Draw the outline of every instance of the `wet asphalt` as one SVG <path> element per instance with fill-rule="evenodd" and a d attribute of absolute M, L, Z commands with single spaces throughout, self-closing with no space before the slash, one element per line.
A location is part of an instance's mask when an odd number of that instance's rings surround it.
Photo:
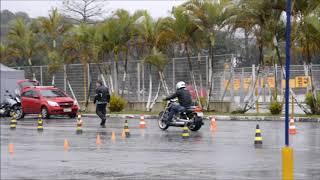
<path fill-rule="evenodd" d="M 181 138 L 182 128 L 171 127 L 166 131 L 161 131 L 158 127 L 156 120 L 146 120 L 147 129 L 139 129 L 139 119 L 128 119 L 131 137 L 121 140 L 121 134 L 124 124 L 124 119 L 109 119 L 105 129 L 100 127 L 98 118 L 84 118 L 83 134 L 79 135 L 75 133 L 76 120 L 63 118 L 44 120 L 44 132 L 40 133 L 36 130 L 37 120 L 33 116 L 19 121 L 16 130 L 9 130 L 9 119 L 1 119 L 1 179 L 234 179 L 238 180 L 247 179 L 281 179 L 281 149 L 284 144 L 284 122 L 259 122 L 263 138 L 263 148 L 255 148 L 253 144 L 255 132 L 256 122 L 242 121 L 217 121 L 217 131 L 210 131 L 208 120 L 198 132 L 190 132 L 190 137 L 186 139 Z M 320 180 L 320 123 L 312 123 L 296 123 L 298 134 L 290 136 L 290 142 L 294 150 L 294 169 L 295 179 Z M 14 154 L 9 154 L 8 147 L 9 142 L 14 145 Z M 96 145 L 96 134 L 100 134 L 102 145 Z M 69 141 L 69 151 L 64 150 L 64 139 Z M 112 132 L 115 132 L 116 140 L 111 139 Z"/>

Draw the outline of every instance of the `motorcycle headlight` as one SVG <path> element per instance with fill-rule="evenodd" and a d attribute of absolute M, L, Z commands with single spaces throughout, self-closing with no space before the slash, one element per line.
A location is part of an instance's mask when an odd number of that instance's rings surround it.
<path fill-rule="evenodd" d="M 56 106 L 54 107 L 59 106 L 57 102 L 49 101 L 47 101 L 50 106 Z"/>

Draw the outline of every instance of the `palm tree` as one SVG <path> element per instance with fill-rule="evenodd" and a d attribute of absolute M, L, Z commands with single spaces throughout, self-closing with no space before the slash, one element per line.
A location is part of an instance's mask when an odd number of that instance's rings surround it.
<path fill-rule="evenodd" d="M 17 18 L 13 23 L 10 28 L 7 39 L 8 41 L 8 49 L 9 53 L 12 57 L 17 58 L 21 60 L 27 61 L 28 65 L 30 66 L 32 75 L 33 75 L 33 79 L 36 79 L 35 74 L 33 71 L 32 66 L 32 58 L 36 53 L 39 49 L 39 42 L 37 36 L 37 35 L 31 28 L 30 24 L 28 24 L 21 18 Z"/>
<path fill-rule="evenodd" d="M 62 55 L 63 48 L 62 43 L 62 38 L 65 32 L 67 32 L 71 27 L 71 25 L 65 22 L 63 16 L 59 13 L 57 9 L 52 9 L 52 11 L 48 18 L 44 17 L 39 18 L 40 25 L 44 38 L 44 45 L 47 52 L 47 54 L 49 61 L 49 74 L 53 73 L 52 81 L 52 85 L 56 84 L 55 83 L 54 81 L 55 77 L 55 72 L 58 71 L 63 63 L 62 59 L 63 59 L 61 55 Z"/>
<path fill-rule="evenodd" d="M 120 37 L 119 38 L 120 40 L 118 45 L 117 45 L 125 55 L 124 64 L 124 69 L 121 90 L 122 88 L 121 94 L 123 97 L 125 88 L 127 74 L 128 66 L 128 55 L 130 51 L 130 45 L 134 43 L 130 42 L 138 35 L 138 21 L 141 16 L 143 16 L 144 12 L 145 11 L 137 11 L 135 12 L 131 15 L 128 11 L 121 9 L 120 9 L 115 12 L 113 16 L 116 20 L 120 26 L 118 26 L 120 30 L 122 33 Z"/>
<path fill-rule="evenodd" d="M 161 50 L 165 50 L 165 49 L 170 42 L 171 38 L 172 38 L 171 34 L 166 31 L 164 24 L 165 20 L 160 18 L 156 20 L 153 19 L 147 11 L 144 11 L 139 24 L 138 25 L 138 33 L 141 40 L 140 44 L 142 44 L 142 49 L 146 50 L 143 55 L 146 58 L 150 60 L 146 61 L 149 66 L 149 94 L 147 104 L 146 106 L 147 110 L 151 109 L 152 83 L 152 67 L 150 66 L 154 66 L 158 69 L 162 69 L 162 71 L 157 71 L 160 72 L 159 76 L 162 82 L 163 89 L 164 89 L 166 94 L 169 94 L 168 86 L 166 84 L 163 72 L 164 67 L 158 67 L 154 64 L 152 65 L 152 61 L 150 59 L 158 59 L 156 61 L 164 61 L 165 59 L 164 55 L 162 54 Z M 160 83 L 158 87 L 158 93 L 160 90 Z"/>
<path fill-rule="evenodd" d="M 107 51 L 113 55 L 114 61 L 114 71 L 115 73 L 113 79 L 114 79 L 115 93 L 119 93 L 118 77 L 119 71 L 119 66 L 118 68 L 119 60 L 119 56 L 122 52 L 126 55 L 125 59 L 124 68 L 124 77 L 122 82 L 124 91 L 124 87 L 127 73 L 127 57 L 129 50 L 128 48 L 130 39 L 134 36 L 134 28 L 136 21 L 140 16 L 141 13 L 138 11 L 131 16 L 127 10 L 119 9 L 109 18 L 104 21 L 101 25 L 100 31 L 102 35 L 104 47 Z"/>
<path fill-rule="evenodd" d="M 307 65 L 311 83 L 311 90 L 313 102 L 316 105 L 315 108 L 317 112 L 320 112 L 320 108 L 318 105 L 317 101 L 320 101 L 316 98 L 317 96 L 316 89 L 314 85 L 313 74 L 311 66 L 312 60 L 312 56 L 318 55 L 320 51 L 320 37 L 319 39 L 320 31 L 320 24 L 319 20 L 320 10 L 320 4 L 318 0 L 312 0 L 308 1 L 299 1 L 295 2 L 293 10 L 296 21 L 295 25 L 296 25 L 295 31 L 293 33 L 295 38 L 294 41 L 297 46 L 298 44 L 298 51 L 302 53 L 302 56 Z"/>
<path fill-rule="evenodd" d="M 70 60 L 74 60 L 79 59 L 80 61 L 83 65 L 83 72 L 84 80 L 83 78 L 84 90 L 84 95 L 85 99 L 83 100 L 87 101 L 88 99 L 87 95 L 88 87 L 87 78 L 88 80 L 88 63 L 92 62 L 92 61 L 96 56 L 97 47 L 95 44 L 96 29 L 94 25 L 82 24 L 78 25 L 80 26 L 76 26 L 71 29 L 69 34 L 64 38 L 64 40 L 63 44 L 65 53 L 67 52 L 71 52 L 70 55 L 72 57 L 66 57 L 66 59 Z M 64 55 L 67 56 L 69 55 Z"/>
<path fill-rule="evenodd" d="M 160 79 L 157 92 L 154 98 L 152 103 L 149 105 L 147 105 L 147 110 L 150 111 L 158 98 L 160 90 L 161 85 L 168 96 L 169 92 L 166 81 L 165 80 L 164 74 L 163 72 L 168 62 L 167 57 L 161 52 L 156 49 L 156 47 L 154 47 L 149 55 L 148 55 L 144 58 L 144 62 L 156 68 Z M 149 98 L 151 98 L 151 94 L 149 93 Z M 149 99 L 148 103 L 150 101 Z M 150 92 L 152 91 L 148 91 Z"/>
<path fill-rule="evenodd" d="M 190 17 L 187 12 L 186 8 L 182 6 L 178 6 L 173 8 L 172 13 L 173 17 L 168 17 L 163 20 L 165 22 L 163 22 L 165 27 L 163 30 L 162 36 L 167 36 L 172 37 L 171 41 L 179 43 L 182 47 L 182 49 L 187 56 L 187 60 L 190 73 L 191 81 L 194 87 L 196 92 L 197 100 L 201 106 L 198 90 L 196 83 L 195 76 L 193 69 L 193 65 L 190 57 L 191 51 L 191 47 L 197 43 L 197 41 L 195 37 L 198 35 L 196 34 L 201 32 L 199 28 L 196 23 L 194 23 L 195 20 Z"/>
<path fill-rule="evenodd" d="M 7 49 L 6 45 L 5 45 L 2 43 L 0 43 L 0 61 L 1 63 L 6 61 L 7 57 Z"/>
<path fill-rule="evenodd" d="M 273 44 L 273 41 L 275 38 L 276 42 L 273 46 L 277 51 L 277 55 L 281 66 L 281 60 L 278 46 L 277 46 L 279 39 L 280 35 L 278 33 L 282 25 L 280 19 L 282 11 L 281 7 L 284 6 L 282 2 L 275 3 L 272 1 L 259 1 L 245 0 L 241 0 L 228 9 L 230 16 L 225 22 L 228 27 L 234 32 L 239 29 L 243 29 L 247 33 L 251 34 L 255 37 L 259 52 L 258 67 L 258 75 L 259 75 L 261 67 L 265 64 L 264 59 L 264 48 L 268 45 Z M 253 97 L 254 91 L 258 81 L 257 77 L 253 83 L 251 94 L 250 97 Z M 243 108 L 243 112 L 247 111 L 251 108 L 248 101 Z"/>
<path fill-rule="evenodd" d="M 213 69 L 214 64 L 213 59 L 214 55 L 213 48 L 215 44 L 216 33 L 222 26 L 224 21 L 228 16 L 229 11 L 226 10 L 232 5 L 230 0 L 213 1 L 209 0 L 190 0 L 182 5 L 188 10 L 188 14 L 196 25 L 198 26 L 205 36 L 205 42 L 209 47 L 209 55 L 212 62 L 212 75 L 214 67 Z M 210 80 L 209 91 L 207 99 L 207 102 L 209 102 L 211 97 L 213 86 L 213 74 Z M 207 109 L 209 109 L 209 103 L 207 103 Z M 200 39 L 200 43 L 204 40 Z"/>

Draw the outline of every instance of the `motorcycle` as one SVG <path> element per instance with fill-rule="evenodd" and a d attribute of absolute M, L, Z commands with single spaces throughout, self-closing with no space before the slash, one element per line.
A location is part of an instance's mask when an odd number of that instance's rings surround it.
<path fill-rule="evenodd" d="M 7 90 L 5 95 L 3 95 L 7 97 L 6 98 L 2 104 L 0 106 L 0 116 L 3 117 L 9 117 L 14 115 L 12 114 L 15 114 L 17 119 L 21 119 L 23 115 L 23 113 L 21 107 L 21 101 L 18 95 L 17 94 L 14 98 L 10 93 L 9 95 L 9 91 Z"/>
<path fill-rule="evenodd" d="M 161 130 L 165 130 L 169 128 L 171 126 L 178 127 L 182 127 L 186 125 L 192 131 L 198 131 L 204 123 L 203 122 L 203 113 L 201 108 L 197 106 L 191 106 L 187 108 L 184 112 L 180 112 L 178 115 L 174 115 L 172 121 L 168 122 L 169 111 L 171 107 L 177 103 L 177 102 L 178 101 L 175 99 L 168 101 L 167 106 L 166 104 L 165 110 L 159 113 L 158 123 L 159 127 Z"/>

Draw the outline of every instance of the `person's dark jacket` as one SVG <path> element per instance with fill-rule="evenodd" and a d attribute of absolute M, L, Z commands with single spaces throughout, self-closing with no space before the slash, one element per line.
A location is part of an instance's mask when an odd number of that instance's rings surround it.
<path fill-rule="evenodd" d="M 109 103 L 110 99 L 110 96 L 108 88 L 104 86 L 100 86 L 96 88 L 96 94 L 94 99 L 94 103 L 97 104 L 105 104 Z"/>
<path fill-rule="evenodd" d="M 191 94 L 190 95 L 189 91 L 184 88 L 180 88 L 182 89 L 178 89 L 175 93 L 171 95 L 164 99 L 166 100 L 175 99 L 173 98 L 178 98 L 178 101 L 181 106 L 185 107 L 189 107 L 193 105 Z"/>

